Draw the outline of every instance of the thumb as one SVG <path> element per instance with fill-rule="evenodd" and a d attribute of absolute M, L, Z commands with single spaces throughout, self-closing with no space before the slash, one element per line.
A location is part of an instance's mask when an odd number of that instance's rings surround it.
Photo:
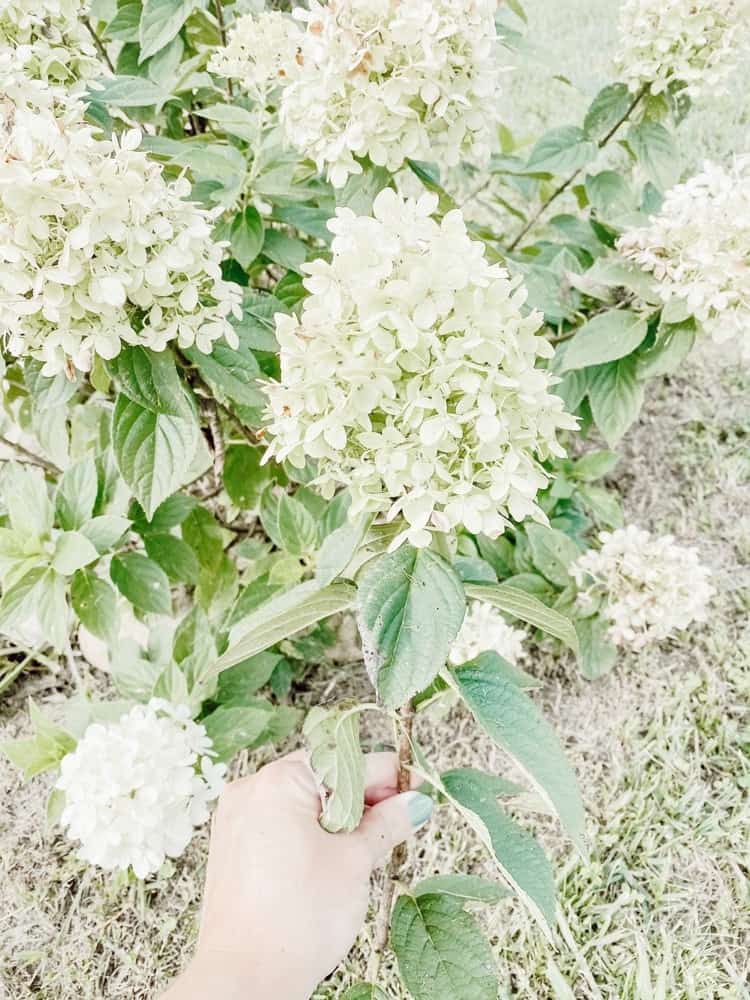
<path fill-rule="evenodd" d="M 364 816 L 359 826 L 352 836 L 360 841 L 373 867 L 379 863 L 397 846 L 428 821 L 433 811 L 433 801 L 431 797 L 416 791 L 411 791 L 389 797 L 370 808 Z"/>

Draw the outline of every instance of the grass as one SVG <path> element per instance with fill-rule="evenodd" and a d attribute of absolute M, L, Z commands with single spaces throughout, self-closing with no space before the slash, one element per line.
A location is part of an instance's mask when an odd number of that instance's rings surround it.
<path fill-rule="evenodd" d="M 747 623 L 750 604 L 750 459 L 746 440 L 750 421 L 750 376 L 710 348 L 692 357 L 679 376 L 652 389 L 640 423 L 627 438 L 614 478 L 630 520 L 698 544 L 719 588 L 709 625 L 619 664 L 611 675 L 592 685 L 578 679 L 572 663 L 542 654 L 534 669 L 545 680 L 538 699 L 565 742 L 581 781 L 588 810 L 592 853 L 586 864 L 573 857 L 551 821 L 536 817 L 558 871 L 562 929 L 551 947 L 512 899 L 482 913 L 495 950 L 504 1000 L 749 1000 L 750 962 L 750 628 Z M 5 805 L 0 818 L 0 995 L 13 1000 L 147 1000 L 182 966 L 194 943 L 207 841 L 206 831 L 198 835 L 170 878 L 147 887 L 113 881 L 75 861 L 58 835 L 44 829 L 47 783 L 43 777 L 23 787 L 14 769 L 0 761 L 0 791 Z M 527 1 L 532 36 L 542 50 L 531 89 L 519 74 L 506 83 L 505 117 L 519 135 L 532 135 L 555 115 L 561 101 L 572 122 L 605 78 L 615 36 L 615 3 L 578 0 L 555 4 Z M 748 106 L 740 78 L 730 101 L 696 110 L 681 129 L 681 142 L 695 165 L 702 157 L 747 149 Z M 452 870 L 493 873 L 473 833 L 447 812 L 409 848 L 413 874 Z M 502 771 L 506 762 L 458 709 L 444 718 L 421 720 L 418 737 L 437 765 L 469 764 Z M 24 702 L 30 694 L 52 712 L 66 694 L 58 678 L 40 669 L 16 682 L 0 704 L 4 735 L 18 736 L 24 728 Z M 341 969 L 318 992 L 319 1000 L 332 1000 L 363 974 L 370 948 L 366 930 Z M 334 669 L 319 674 L 309 696 L 343 697 L 365 690 L 363 672 Z M 405 997 L 390 960 L 383 966 L 383 981 L 392 1000 Z M 264 756 L 239 762 L 240 771 L 260 766 Z M 567 74 L 574 86 L 550 79 L 555 72 Z"/>

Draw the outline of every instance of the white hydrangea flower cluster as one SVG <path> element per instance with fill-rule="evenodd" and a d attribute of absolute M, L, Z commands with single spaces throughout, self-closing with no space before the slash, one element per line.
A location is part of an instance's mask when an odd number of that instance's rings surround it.
<path fill-rule="evenodd" d="M 671 535 L 656 537 L 634 525 L 600 534 L 601 548 L 584 553 L 572 566 L 570 572 L 580 590 L 578 601 L 584 609 L 590 608 L 597 598 L 603 599 L 602 615 L 611 622 L 610 637 L 616 645 L 628 645 L 638 652 L 648 644 L 666 638 L 676 630 L 687 628 L 693 622 L 706 620 L 708 602 L 715 592 L 709 581 L 710 571 L 700 563 L 697 549 L 678 546 Z"/>
<path fill-rule="evenodd" d="M 95 76 L 101 68 L 92 38 L 81 20 L 82 8 L 78 0 L 0 0 L 0 50 L 7 54 L 0 64 L 0 94 L 6 90 L 5 70 L 10 72 L 9 63 L 16 70 L 22 69 L 29 78 L 40 79 L 51 82 L 70 82 Z"/>
<path fill-rule="evenodd" d="M 617 248 L 625 256 L 658 279 L 660 296 L 665 303 L 683 304 L 686 312 L 695 316 L 716 343 L 738 337 L 746 356 L 750 357 L 750 156 L 742 156 L 728 167 L 707 162 L 702 173 L 668 191 L 660 212 L 646 226 L 628 231 L 618 241 Z"/>
<path fill-rule="evenodd" d="M 238 18 L 232 30 L 226 47 L 218 49 L 213 55 L 209 63 L 209 70 L 225 77 L 241 80 L 246 90 L 258 100 L 264 100 L 268 87 L 285 81 L 296 59 L 304 36 L 302 30 L 290 16 L 278 11 L 265 11 L 256 14 L 250 13 Z"/>
<path fill-rule="evenodd" d="M 548 480 L 538 460 L 565 453 L 556 440 L 556 430 L 578 426 L 551 390 L 557 379 L 535 365 L 536 359 L 554 354 L 547 340 L 537 334 L 542 319 L 538 313 L 522 314 L 527 291 L 500 266 L 487 263 L 482 244 L 469 238 L 461 212 L 448 212 L 439 223 L 430 216 L 438 202 L 432 193 L 410 201 L 385 188 L 375 199 L 372 218 L 341 207 L 328 225 L 334 236 L 331 263 L 320 259 L 305 266 L 308 292 L 301 318 L 277 313 L 276 326 L 280 347 L 281 381 L 265 386 L 270 402 L 270 443 L 267 455 L 303 467 L 307 456 L 318 461 L 317 486 L 329 498 L 339 485 L 351 488 L 351 517 L 367 511 L 405 518 L 409 528 L 392 543 L 394 548 L 406 539 L 418 547 L 429 544 L 431 530 L 448 532 L 459 526 L 494 537 L 503 532 L 509 518 L 546 520 L 535 499 Z"/>
<path fill-rule="evenodd" d="M 191 720 L 189 709 L 156 698 L 147 705 L 135 706 L 116 723 L 90 725 L 74 751 L 63 758 L 56 787 L 65 793 L 65 807 L 60 821 L 70 839 L 81 842 L 77 853 L 81 859 L 111 871 L 132 869 L 140 879 L 157 872 L 167 857 L 176 858 L 185 850 L 195 830 L 209 818 L 209 805 L 220 793 L 226 768 L 212 761 L 211 742 L 203 726 Z"/>
<path fill-rule="evenodd" d="M 492 108 L 496 103 L 499 72 L 495 20 L 497 0 L 412 0 L 408 3 L 395 3 L 391 0 L 333 0 L 326 4 L 311 0 L 308 9 L 295 9 L 293 18 L 305 25 L 302 31 L 292 18 L 270 14 L 240 19 L 226 50 L 211 65 L 217 71 L 234 76 L 256 92 L 264 73 L 283 84 L 279 107 L 282 126 L 290 144 L 315 161 L 319 170 L 326 169 L 333 186 L 342 187 L 350 174 L 362 173 L 358 158 L 366 157 L 394 172 L 409 158 L 435 158 L 454 166 L 466 154 L 482 162 L 490 154 Z"/>
<path fill-rule="evenodd" d="M 647 86 L 654 95 L 664 92 L 673 83 L 684 83 L 686 93 L 693 99 L 706 92 L 716 97 L 726 92 L 726 81 L 736 67 L 741 53 L 750 15 L 750 3 L 746 0 L 625 0 L 620 12 L 620 28 L 623 44 L 618 66 L 631 92 L 635 93 Z"/>
<path fill-rule="evenodd" d="M 500 611 L 483 601 L 472 601 L 468 606 L 462 626 L 450 650 L 448 662 L 452 665 L 459 665 L 474 659 L 485 651 L 494 651 L 511 663 L 517 665 L 526 658 L 524 643 L 527 638 L 526 631 L 509 626 Z"/>
<path fill-rule="evenodd" d="M 213 342 L 222 337 L 236 345 L 237 341 L 229 316 L 241 316 L 241 288 L 223 279 L 220 267 L 222 244 L 211 241 L 214 214 L 187 200 L 191 188 L 186 178 L 167 182 L 160 167 L 137 149 L 142 135 L 133 129 L 119 138 L 101 139 L 84 120 L 81 104 L 60 101 L 57 95 L 31 89 L 16 95 L 11 91 L 0 108 L 0 337 L 11 355 L 30 355 L 44 362 L 44 374 L 50 376 L 67 369 L 90 370 L 94 354 L 112 359 L 126 342 L 161 350 L 172 340 L 210 353 Z"/>

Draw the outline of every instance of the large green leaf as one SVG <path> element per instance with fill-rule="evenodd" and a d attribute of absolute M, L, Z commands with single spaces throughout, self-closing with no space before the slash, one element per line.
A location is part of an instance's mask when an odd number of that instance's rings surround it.
<path fill-rule="evenodd" d="M 207 383 L 218 401 L 227 406 L 242 406 L 261 411 L 267 403 L 266 397 L 259 387 L 258 380 L 262 375 L 261 370 L 248 342 L 250 335 L 248 331 L 250 319 L 243 325 L 238 324 L 237 331 L 240 341 L 237 348 L 232 348 L 223 341 L 215 343 L 210 354 L 205 354 L 194 347 L 186 349 L 182 352 L 196 367 L 200 375 Z"/>
<path fill-rule="evenodd" d="M 200 572 L 200 564 L 197 556 L 192 547 L 182 539 L 169 533 L 149 532 L 144 539 L 145 547 L 149 557 L 161 567 L 172 581 L 181 582 L 194 586 L 198 580 Z"/>
<path fill-rule="evenodd" d="M 239 663 L 320 620 L 347 609 L 353 604 L 356 594 L 354 586 L 340 581 L 320 589 L 313 580 L 299 585 L 286 593 L 263 604 L 239 623 L 232 633 L 230 646 L 216 664 L 215 673 Z"/>
<path fill-rule="evenodd" d="M 609 445 L 614 446 L 638 417 L 644 400 L 644 389 L 636 374 L 637 360 L 632 357 L 626 357 L 598 368 L 592 376 L 588 394 L 594 421 Z"/>
<path fill-rule="evenodd" d="M 474 875 L 458 874 L 447 874 L 428 877 L 419 881 L 413 889 L 413 896 L 418 897 L 425 895 L 438 893 L 442 895 L 452 896 L 459 900 L 495 903 L 509 895 L 509 890 L 504 886 L 489 879 Z"/>
<path fill-rule="evenodd" d="M 505 782 L 473 769 L 467 768 L 446 772 L 441 777 L 444 789 L 457 804 L 469 813 L 468 817 L 496 859 L 501 873 L 508 884 L 545 928 L 555 925 L 556 913 L 554 879 L 552 870 L 543 850 L 534 837 L 512 820 L 498 805 L 497 797 L 505 792 Z"/>
<path fill-rule="evenodd" d="M 445 665 L 451 645 L 461 627 L 465 612 L 464 588 L 458 576 L 446 561 L 430 550 L 404 545 L 394 552 L 383 555 L 367 566 L 358 584 L 358 616 L 366 666 L 381 698 L 388 707 L 398 707 L 430 684 Z"/>
<path fill-rule="evenodd" d="M 475 919 L 464 911 L 455 897 L 437 894 L 422 896 L 400 895 L 394 909 L 391 926 L 391 944 L 398 960 L 400 974 L 411 996 L 416 1000 L 496 1000 L 498 993 L 497 978 L 491 949 Z"/>
<path fill-rule="evenodd" d="M 58 485 L 55 500 L 56 516 L 59 526 L 65 530 L 77 530 L 91 518 L 97 498 L 98 482 L 96 464 L 93 457 L 90 455 L 66 469 Z"/>
<path fill-rule="evenodd" d="M 110 576 L 117 589 L 138 609 L 145 612 L 154 612 L 160 614 L 170 614 L 172 609 L 169 582 L 167 575 L 158 565 L 146 556 L 136 552 L 127 552 L 113 557 L 110 567 Z"/>
<path fill-rule="evenodd" d="M 647 349 L 638 353 L 636 373 L 639 379 L 658 377 L 671 374 L 679 368 L 694 346 L 696 335 L 696 324 L 694 319 L 691 317 L 685 321 L 673 324 L 662 321 L 657 332 L 655 342 Z"/>
<path fill-rule="evenodd" d="M 267 729 L 275 707 L 268 701 L 257 699 L 253 704 L 241 706 L 220 706 L 202 720 L 208 735 L 212 739 L 213 749 L 221 760 L 228 760 L 237 752 L 255 743 Z"/>
<path fill-rule="evenodd" d="M 357 983 L 347 989 L 340 1000 L 388 1000 L 387 996 L 378 986 L 367 983 Z"/>
<path fill-rule="evenodd" d="M 278 529 L 282 548 L 293 555 L 298 556 L 311 553 L 316 548 L 318 537 L 318 525 L 314 517 L 301 502 L 289 494 L 284 493 L 279 497 L 278 516 Z"/>
<path fill-rule="evenodd" d="M 116 399 L 112 425 L 112 442 L 117 465 L 124 480 L 150 518 L 164 499 L 181 486 L 198 444 L 199 431 L 194 419 L 186 420 L 148 410 L 120 394 Z"/>
<path fill-rule="evenodd" d="M 681 159 L 674 140 L 668 131 L 659 123 L 647 119 L 630 127 L 627 134 L 627 143 L 648 177 L 661 191 L 668 189 L 679 180 Z"/>
<path fill-rule="evenodd" d="M 540 172 L 561 173 L 576 170 L 584 166 L 597 156 L 597 144 L 588 140 L 581 129 L 575 126 L 562 126 L 550 130 L 541 137 L 532 150 L 528 162 L 528 167 Z"/>
<path fill-rule="evenodd" d="M 140 52 L 139 61 L 143 62 L 166 46 L 177 34 L 195 6 L 195 0 L 144 0 L 139 29 Z"/>
<path fill-rule="evenodd" d="M 363 814 L 365 785 L 364 758 L 360 744 L 358 713 L 341 709 L 330 710 L 320 707 L 313 707 L 307 715 L 303 730 L 310 752 L 310 765 L 327 793 L 320 822 L 325 829 L 332 833 L 343 831 L 350 832 L 358 826 Z"/>
<path fill-rule="evenodd" d="M 581 555 L 581 551 L 572 539 L 562 531 L 535 524 L 528 524 L 526 531 L 534 564 L 546 579 L 558 586 L 564 588 L 570 583 L 569 565 Z"/>
<path fill-rule="evenodd" d="M 255 206 L 246 206 L 243 212 L 238 212 L 231 224 L 230 235 L 232 254 L 242 267 L 247 269 L 259 254 L 264 242 L 264 229 L 262 220 Z"/>
<path fill-rule="evenodd" d="M 484 601 L 490 604 L 509 615 L 534 626 L 560 640 L 575 651 L 578 644 L 575 630 L 570 619 L 548 607 L 531 594 L 510 585 L 502 584 L 467 584 L 465 589 L 468 597 Z"/>
<path fill-rule="evenodd" d="M 0 750 L 17 766 L 22 769 L 25 781 L 44 771 L 57 766 L 62 758 L 75 749 L 76 741 L 70 734 L 47 719 L 37 708 L 33 701 L 29 700 L 29 711 L 34 733 L 33 738 L 3 742 L 0 746 Z"/>
<path fill-rule="evenodd" d="M 579 639 L 579 649 L 578 662 L 582 675 L 588 679 L 593 680 L 609 672 L 616 662 L 618 653 L 617 648 L 611 641 L 608 634 L 611 624 L 597 616 L 580 620 L 575 624 Z"/>
<path fill-rule="evenodd" d="M 53 508 L 50 500 L 44 475 L 41 469 L 30 465 L 21 465 L 14 462 L 7 462 L 2 467 L 0 474 L 0 486 L 11 527 L 16 534 L 26 543 L 43 538 L 49 534 L 53 523 Z"/>
<path fill-rule="evenodd" d="M 571 838 L 581 852 L 585 853 L 585 814 L 575 775 L 567 760 L 558 737 L 531 700 L 507 675 L 497 653 L 485 653 L 472 663 L 464 665 L 453 672 L 462 696 L 480 724 L 497 745 L 510 754 L 557 814 Z"/>
<path fill-rule="evenodd" d="M 37 566 L 26 573 L 10 587 L 5 590 L 0 601 L 0 633 L 14 637 L 23 642 L 26 637 L 26 626 L 30 626 L 32 632 L 40 632 L 43 637 L 39 645 L 50 645 L 58 651 L 65 649 L 68 637 L 68 617 L 65 596 L 65 583 L 63 577 L 47 567 Z"/>
<path fill-rule="evenodd" d="M 584 131 L 587 137 L 599 141 L 623 119 L 634 97 L 624 83 L 615 83 L 605 87 L 597 93 L 586 114 L 584 121 Z"/>
<path fill-rule="evenodd" d="M 99 554 L 93 543 L 82 533 L 74 531 L 67 531 L 59 534 L 56 539 L 54 552 L 51 564 L 55 571 L 64 576 L 70 576 L 80 569 L 99 559 Z"/>
<path fill-rule="evenodd" d="M 156 352 L 141 346 L 124 347 L 115 358 L 108 362 L 108 369 L 120 393 L 143 408 L 153 412 L 188 419 L 191 415 L 191 410 L 172 355 L 169 350 Z"/>
<path fill-rule="evenodd" d="M 82 569 L 75 573 L 71 586 L 71 603 L 83 626 L 93 634 L 106 641 L 112 641 L 116 638 L 118 613 L 116 593 L 110 585 L 91 571 Z"/>
<path fill-rule="evenodd" d="M 326 535 L 316 558 L 316 579 L 321 586 L 329 584 L 346 569 L 363 540 L 368 529 L 371 519 L 368 515 L 362 515 L 354 522 L 347 521 Z"/>
<path fill-rule="evenodd" d="M 630 354 L 640 345 L 647 335 L 648 329 L 646 321 L 637 314 L 626 310 L 610 310 L 595 317 L 583 325 L 566 346 L 561 370 L 566 371 L 593 366 L 616 360 Z"/>

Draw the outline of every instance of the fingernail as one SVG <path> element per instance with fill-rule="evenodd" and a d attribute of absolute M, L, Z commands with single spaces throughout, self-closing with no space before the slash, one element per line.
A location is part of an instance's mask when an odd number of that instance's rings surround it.
<path fill-rule="evenodd" d="M 406 804 L 407 810 L 412 827 L 416 829 L 420 827 L 428 821 L 433 811 L 434 804 L 433 799 L 429 796 L 419 792 L 415 791 L 406 793 Z"/>

